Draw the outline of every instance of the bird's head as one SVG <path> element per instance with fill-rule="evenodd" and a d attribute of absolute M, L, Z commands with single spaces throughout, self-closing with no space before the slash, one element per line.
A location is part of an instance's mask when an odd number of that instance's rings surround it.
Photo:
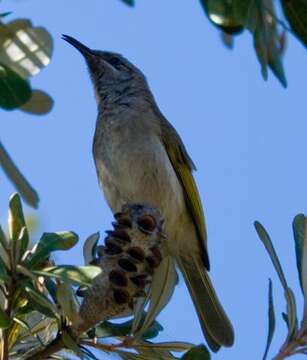
<path fill-rule="evenodd" d="M 106 51 L 92 50 L 77 40 L 72 37 L 67 35 L 63 35 L 62 38 L 78 50 L 82 54 L 86 61 L 95 88 L 96 94 L 99 97 L 119 87 L 134 84 L 140 86 L 144 86 L 145 80 L 144 76 L 141 71 L 121 55 L 116 53 Z"/>

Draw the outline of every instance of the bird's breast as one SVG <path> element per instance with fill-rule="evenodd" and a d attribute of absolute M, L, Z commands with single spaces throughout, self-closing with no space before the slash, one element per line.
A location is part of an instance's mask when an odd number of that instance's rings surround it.
<path fill-rule="evenodd" d="M 122 205 L 126 203 L 147 203 L 159 209 L 168 222 L 172 222 L 176 210 L 178 216 L 184 208 L 184 200 L 181 185 L 171 164 L 166 151 L 158 135 L 143 132 L 147 129 L 129 131 L 115 128 L 107 137 L 104 136 L 104 144 L 96 140 L 94 144 L 94 155 L 98 177 L 106 198 L 111 208 L 114 212 L 119 211 Z"/>

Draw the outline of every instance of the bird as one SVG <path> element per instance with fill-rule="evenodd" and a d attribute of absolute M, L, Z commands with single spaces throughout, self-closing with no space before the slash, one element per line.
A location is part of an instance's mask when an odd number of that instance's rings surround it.
<path fill-rule="evenodd" d="M 165 247 L 170 261 L 159 273 L 160 278 L 155 282 L 158 292 L 156 296 L 157 304 L 161 307 L 160 299 L 166 296 L 166 303 L 173 292 L 167 288 L 176 285 L 167 281 L 175 263 L 181 271 L 196 310 L 203 334 L 211 350 L 218 351 L 222 346 L 229 347 L 233 345 L 234 339 L 233 327 L 218 298 L 208 274 L 210 267 L 208 252 L 206 227 L 202 205 L 195 181 L 192 173 L 196 168 L 176 130 L 161 112 L 150 89 L 144 74 L 133 64 L 120 54 L 107 51 L 93 50 L 71 36 L 62 35 L 63 39 L 79 51 L 85 59 L 94 88 L 98 112 L 92 150 L 98 178 L 105 197 L 113 213 L 118 212 L 124 204 L 133 203 L 147 204 L 159 210 L 165 221 L 165 231 L 167 238 Z"/>

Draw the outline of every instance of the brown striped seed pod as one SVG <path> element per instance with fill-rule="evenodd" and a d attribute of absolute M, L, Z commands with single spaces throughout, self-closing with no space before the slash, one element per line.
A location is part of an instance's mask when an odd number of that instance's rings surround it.
<path fill-rule="evenodd" d="M 125 205 L 120 212 L 114 215 L 115 221 L 112 223 L 114 230 L 106 232 L 107 236 L 104 245 L 97 246 L 95 263 L 102 268 L 102 273 L 94 279 L 92 286 L 86 291 L 80 307 L 80 320 L 75 326 L 75 330 L 78 335 L 88 330 L 98 323 L 116 316 L 127 315 L 131 312 L 138 297 L 145 297 L 149 288 L 147 285 L 151 283 L 153 273 L 162 260 L 161 243 L 165 238 L 162 229 L 163 221 L 158 211 L 150 207 L 133 203 L 132 205 Z"/>

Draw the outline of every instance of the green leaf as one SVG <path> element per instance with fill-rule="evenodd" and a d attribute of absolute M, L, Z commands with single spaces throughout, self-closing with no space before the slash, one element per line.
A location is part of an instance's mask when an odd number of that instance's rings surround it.
<path fill-rule="evenodd" d="M 300 285 L 304 296 L 307 297 L 307 221 L 306 217 L 302 214 L 298 214 L 293 221 L 293 230 L 295 243 L 296 257 L 297 268 L 299 277 Z"/>
<path fill-rule="evenodd" d="M 29 286 L 25 286 L 24 291 L 26 297 L 35 304 L 34 308 L 38 311 L 47 316 L 53 318 L 59 318 L 59 314 L 58 314 L 56 306 L 46 297 L 42 294 L 33 288 Z"/>
<path fill-rule="evenodd" d="M 94 259 L 95 255 L 96 247 L 100 236 L 99 232 L 98 232 L 89 236 L 86 240 L 83 247 L 83 251 L 84 261 L 85 265 L 87 265 Z"/>
<path fill-rule="evenodd" d="M 220 0 L 201 0 L 201 3 L 205 12 L 209 19 L 213 24 L 224 32 L 232 35 L 241 33 L 244 29 L 244 28 L 235 15 L 234 10 L 233 3 L 228 1 Z"/>
<path fill-rule="evenodd" d="M 11 197 L 9 203 L 9 208 L 8 225 L 9 235 L 13 243 L 13 251 L 17 263 L 27 249 L 29 241 L 29 237 L 23 213 L 21 201 L 20 196 L 15 192 Z"/>
<path fill-rule="evenodd" d="M 5 280 L 7 272 L 10 268 L 10 251 L 8 247 L 8 241 L 5 234 L 0 225 L 0 278 L 2 278 L 2 280 Z"/>
<path fill-rule="evenodd" d="M 8 67 L 8 66 L 0 62 L 0 107 L 1 107 L 7 110 L 12 110 L 19 107 L 25 103 L 30 99 L 31 95 L 31 89 L 29 83 L 25 80 L 19 75 Z"/>
<path fill-rule="evenodd" d="M 15 193 L 10 197 L 9 204 L 9 234 L 12 240 L 17 241 L 18 238 L 22 228 L 26 226 L 22 208 L 20 197 L 17 193 Z"/>
<path fill-rule="evenodd" d="M 10 12 L 5 12 L 0 14 L 0 18 L 3 18 L 8 16 L 12 14 L 12 11 L 8 11 Z"/>
<path fill-rule="evenodd" d="M 263 360 L 267 358 L 268 353 L 273 337 L 275 329 L 275 316 L 273 300 L 272 286 L 272 282 L 270 278 L 269 280 L 269 284 L 268 301 L 268 325 L 269 323 L 268 329 L 268 333 L 265 351 L 263 356 Z"/>
<path fill-rule="evenodd" d="M 115 323 L 108 321 L 103 322 L 103 323 L 96 327 L 95 336 L 99 338 L 108 337 L 113 337 L 126 336 L 131 334 L 132 325 L 133 323 L 133 319 L 122 323 Z M 142 336 L 142 339 L 151 339 L 158 336 L 159 332 L 163 330 L 163 327 L 155 320 L 150 327 L 146 330 Z M 142 319 L 145 320 L 146 313 L 144 313 Z"/>
<path fill-rule="evenodd" d="M 244 1 L 240 0 L 233 0 L 232 3 L 235 19 L 251 31 L 254 41 L 255 51 L 261 66 L 261 70 L 264 80 L 267 80 L 268 76 L 268 66 L 284 87 L 287 87 L 287 82 L 283 66 L 282 59 L 284 36 L 283 34 L 279 34 L 277 26 L 277 17 L 273 2 L 272 0 L 248 0 Z"/>
<path fill-rule="evenodd" d="M 64 315 L 73 323 L 78 319 L 78 309 L 74 294 L 70 285 L 66 282 L 62 282 L 62 283 L 58 285 L 57 292 L 57 298 L 58 302 L 60 305 Z"/>
<path fill-rule="evenodd" d="M 150 291 L 150 302 L 147 314 L 144 321 L 139 330 L 137 330 L 136 334 L 141 335 L 147 330 L 154 320 L 166 305 L 169 301 L 174 291 L 174 289 L 177 283 L 177 275 L 173 259 L 169 257 L 165 257 L 156 271 L 154 275 Z"/>
<path fill-rule="evenodd" d="M 56 266 L 47 268 L 40 270 L 33 271 L 35 274 L 49 277 L 53 277 L 58 278 L 64 281 L 70 281 L 74 284 L 90 286 L 94 278 L 101 273 L 101 269 L 96 266 L 79 266 L 65 265 Z"/>
<path fill-rule="evenodd" d="M 31 97 L 26 103 L 19 107 L 19 110 L 35 115 L 44 115 L 48 113 L 52 110 L 54 103 L 53 99 L 46 93 L 40 90 L 32 90 L 32 94 Z"/>
<path fill-rule="evenodd" d="M 10 277 L 8 276 L 7 267 L 4 261 L 0 255 L 0 283 L 5 283 L 9 281 Z"/>
<path fill-rule="evenodd" d="M 280 262 L 278 258 L 271 240 L 268 234 L 265 229 L 257 220 L 254 224 L 259 237 L 264 245 L 270 257 L 284 290 L 285 296 L 287 303 L 287 312 L 289 323 L 289 328 L 288 337 L 290 338 L 296 330 L 297 325 L 296 306 L 295 302 L 295 298 L 291 289 L 289 288 L 284 275 Z"/>
<path fill-rule="evenodd" d="M 10 325 L 10 319 L 8 315 L 3 311 L 1 307 L 0 308 L 0 329 L 4 329 L 9 327 Z"/>
<path fill-rule="evenodd" d="M 32 250 L 33 256 L 27 261 L 28 267 L 32 268 L 37 267 L 37 265 L 41 264 L 49 257 L 52 252 L 60 250 L 68 250 L 74 246 L 78 241 L 78 236 L 74 232 L 70 232 L 64 231 L 66 232 L 48 233 L 44 233 L 39 241 Z"/>
<path fill-rule="evenodd" d="M 24 329 L 25 329 L 26 333 L 31 336 L 35 337 L 38 342 L 39 342 L 41 346 L 45 346 L 44 345 L 40 338 L 37 334 L 33 333 L 31 327 L 23 320 L 16 317 L 14 317 L 13 320 L 18 324 Z"/>
<path fill-rule="evenodd" d="M 293 31 L 299 40 L 301 40 L 304 45 L 307 46 L 307 0 L 283 0 L 281 1 L 284 13 Z"/>
<path fill-rule="evenodd" d="M 200 346 L 196 346 L 183 355 L 181 359 L 184 360 L 210 360 L 210 354 L 205 345 L 198 345 Z"/>
<path fill-rule="evenodd" d="M 14 185 L 20 194 L 26 202 L 30 205 L 35 208 L 38 206 L 39 198 L 37 193 L 30 184 L 21 173 L 12 160 L 0 141 L 0 165 L 8 177 Z M 0 88 L 1 90 L 1 83 Z M 1 98 L 1 93 L 0 96 Z"/>
<path fill-rule="evenodd" d="M 143 349 L 150 348 L 157 350 L 164 350 L 168 351 L 181 352 L 189 350 L 194 346 L 193 344 L 185 342 L 173 341 L 175 342 L 162 342 L 158 343 L 142 342 L 138 344 L 135 344 L 134 347 L 137 351 L 139 351 Z"/>
<path fill-rule="evenodd" d="M 134 5 L 135 7 L 135 1 L 133 0 L 122 0 L 122 2 L 129 6 L 133 7 Z"/>

